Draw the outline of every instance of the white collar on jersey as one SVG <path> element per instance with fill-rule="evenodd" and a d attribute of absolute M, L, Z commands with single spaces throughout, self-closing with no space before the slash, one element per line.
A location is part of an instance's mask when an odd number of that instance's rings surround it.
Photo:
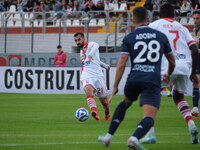
<path fill-rule="evenodd" d="M 149 28 L 147 25 L 141 25 L 137 27 L 134 29 L 138 29 Z"/>

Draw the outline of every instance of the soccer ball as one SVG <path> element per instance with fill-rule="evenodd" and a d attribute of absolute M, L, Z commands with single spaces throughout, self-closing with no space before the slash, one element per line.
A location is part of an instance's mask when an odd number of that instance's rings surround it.
<path fill-rule="evenodd" d="M 76 119 L 82 122 L 87 120 L 89 118 L 89 114 L 87 109 L 83 108 L 79 108 L 79 110 L 78 108 L 75 114 Z"/>

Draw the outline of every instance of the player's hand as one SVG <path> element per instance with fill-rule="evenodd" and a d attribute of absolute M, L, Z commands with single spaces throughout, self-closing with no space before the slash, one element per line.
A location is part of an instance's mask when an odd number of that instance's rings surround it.
<path fill-rule="evenodd" d="M 168 76 L 165 74 L 163 74 L 163 82 L 167 84 L 171 81 L 170 80 L 169 76 Z"/>
<path fill-rule="evenodd" d="M 90 62 L 93 60 L 93 56 L 92 55 L 88 55 L 88 58 Z"/>
<path fill-rule="evenodd" d="M 114 87 L 112 91 L 111 95 L 108 101 L 108 103 L 110 103 L 114 95 L 117 94 L 118 90 L 118 88 Z"/>
<path fill-rule="evenodd" d="M 110 67 L 109 64 L 107 69 L 109 72 L 110 68 Z"/>
<path fill-rule="evenodd" d="M 196 74 L 191 74 L 190 77 L 190 79 L 193 84 L 193 86 L 199 85 L 198 84 L 199 82 L 197 77 Z"/>

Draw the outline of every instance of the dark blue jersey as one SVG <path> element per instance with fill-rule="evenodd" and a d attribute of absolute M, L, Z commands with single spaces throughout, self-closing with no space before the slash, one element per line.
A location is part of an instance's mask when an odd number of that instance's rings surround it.
<path fill-rule="evenodd" d="M 123 40 L 121 54 L 128 54 L 130 55 L 131 65 L 131 70 L 127 80 L 130 80 L 140 83 L 142 82 L 151 83 L 155 85 L 160 86 L 161 82 L 161 60 L 163 53 L 168 54 L 172 53 L 172 51 L 168 40 L 166 36 L 162 33 L 147 26 L 139 26 L 132 32 L 126 36 Z"/>

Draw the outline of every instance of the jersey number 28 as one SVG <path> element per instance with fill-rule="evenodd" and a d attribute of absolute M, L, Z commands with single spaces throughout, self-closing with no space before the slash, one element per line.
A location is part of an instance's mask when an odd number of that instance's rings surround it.
<path fill-rule="evenodd" d="M 146 61 L 147 59 L 151 62 L 156 62 L 158 61 L 160 57 L 160 52 L 159 54 L 160 48 L 160 44 L 159 42 L 155 40 L 151 40 L 148 44 L 143 41 L 139 41 L 135 43 L 134 48 L 134 50 L 138 50 L 138 47 L 141 46 L 142 46 L 142 49 L 133 61 L 135 63 L 142 63 Z M 147 54 L 147 58 L 143 57 L 143 56 L 146 52 Z M 152 54 L 155 53 L 154 57 L 152 57 Z M 154 48 L 153 46 L 154 44 Z"/>

